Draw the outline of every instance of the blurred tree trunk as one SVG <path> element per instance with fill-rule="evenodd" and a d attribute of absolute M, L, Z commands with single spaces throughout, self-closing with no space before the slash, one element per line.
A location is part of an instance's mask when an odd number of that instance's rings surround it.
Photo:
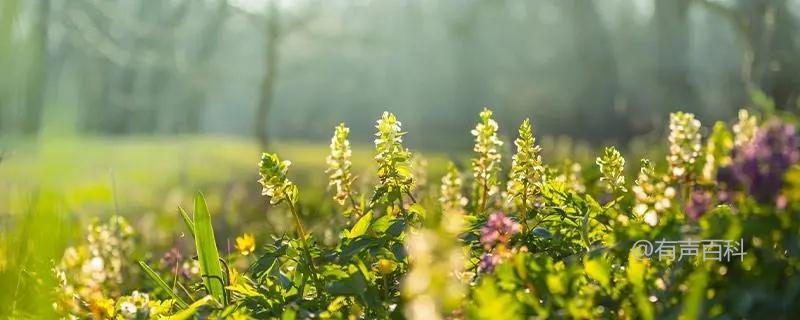
<path fill-rule="evenodd" d="M 742 14 L 746 34 L 751 50 L 749 73 L 750 79 L 756 87 L 774 99 L 777 107 L 782 108 L 793 108 L 799 103 L 800 79 L 800 45 L 796 35 L 798 24 L 788 7 L 786 0 L 755 0 L 753 1 L 739 1 L 739 10 Z"/>
<path fill-rule="evenodd" d="M 208 21 L 202 29 L 200 46 L 194 58 L 194 65 L 200 69 L 200 73 L 203 80 L 198 86 L 193 86 L 188 102 L 189 110 L 187 121 L 184 127 L 184 131 L 196 133 L 200 131 L 204 112 L 206 108 L 207 96 L 209 85 L 208 81 L 210 68 L 209 63 L 218 46 L 224 24 L 228 17 L 229 13 L 229 5 L 226 0 L 220 0 Z"/>
<path fill-rule="evenodd" d="M 731 6 L 708 0 L 693 0 L 698 4 L 710 11 L 720 15 L 729 21 L 740 43 L 743 52 L 741 77 L 748 91 L 760 90 L 774 99 L 776 107 L 787 109 L 800 106 L 800 62 L 797 58 L 800 54 L 800 40 L 796 38 L 798 25 L 797 17 L 793 16 L 785 0 L 740 0 Z"/>
<path fill-rule="evenodd" d="M 489 106 L 492 102 L 486 93 L 488 85 L 483 69 L 483 61 L 481 41 L 478 31 L 481 15 L 489 5 L 501 4 L 499 1 L 474 0 L 476 1 L 453 1 L 447 2 L 448 6 L 443 7 L 443 16 L 455 11 L 455 16 L 448 25 L 449 33 L 454 40 L 453 53 L 455 69 L 455 84 L 453 92 L 453 105 L 449 107 L 453 113 L 463 112 L 470 114 L 477 114 L 485 106 Z M 465 127 L 472 126 L 475 119 L 471 117 L 456 117 L 456 121 L 439 124 L 446 127 L 446 130 L 461 130 Z"/>
<path fill-rule="evenodd" d="M 13 47 L 13 34 L 20 8 L 20 4 L 19 0 L 7 0 L 0 5 L 0 43 L 0 70 L 5 70 L 10 73 L 14 65 L 12 61 L 14 45 Z M 8 88 L 13 85 L 6 79 L 0 79 L 0 129 L 7 132 L 12 130 L 13 124 L 7 119 L 14 119 L 12 114 L 11 89 Z"/>
<path fill-rule="evenodd" d="M 689 41 L 689 31 L 688 10 L 690 0 L 671 0 L 669 1 L 655 1 L 655 10 L 653 19 L 656 35 L 655 69 L 660 90 L 660 97 L 658 98 L 659 108 L 662 112 L 672 110 L 676 108 L 693 109 L 697 106 L 697 94 L 690 80 Z"/>
<path fill-rule="evenodd" d="M 254 126 L 256 138 L 262 147 L 266 147 L 269 143 L 268 120 L 267 116 L 272 106 L 274 93 L 274 89 L 278 74 L 279 52 L 281 37 L 280 13 L 275 0 L 271 0 L 269 6 L 269 10 L 266 23 L 266 35 L 264 59 L 264 75 L 262 79 L 259 98 L 255 116 L 255 122 Z"/>
<path fill-rule="evenodd" d="M 598 142 L 608 139 L 624 137 L 628 134 L 627 119 L 622 110 L 617 110 L 617 101 L 620 90 L 617 67 L 617 62 L 610 37 L 593 1 L 573 0 L 561 3 L 566 6 L 565 15 L 571 18 L 573 27 L 574 47 L 573 55 L 576 76 L 575 83 L 575 96 L 573 100 L 576 112 L 573 116 L 575 123 L 584 128 L 583 133 L 588 140 Z M 607 127 L 608 123 L 615 123 L 614 129 Z"/>
<path fill-rule="evenodd" d="M 38 133 L 42 122 L 42 110 L 44 109 L 45 97 L 47 91 L 48 51 L 48 34 L 49 30 L 50 0 L 39 0 L 36 20 L 35 39 L 35 49 L 34 53 L 31 57 L 30 74 L 32 78 L 28 81 L 26 105 L 23 122 L 23 133 L 34 135 Z"/>

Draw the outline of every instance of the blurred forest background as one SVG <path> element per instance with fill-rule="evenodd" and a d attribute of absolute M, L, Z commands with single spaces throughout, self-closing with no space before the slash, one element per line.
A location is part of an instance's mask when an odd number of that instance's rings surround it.
<path fill-rule="evenodd" d="M 662 134 L 667 112 L 680 109 L 695 112 L 702 120 L 731 119 L 737 109 L 751 104 L 754 91 L 773 98 L 777 108 L 796 110 L 800 88 L 800 0 L 593 0 L 418 0 L 386 1 L 350 0 L 1 0 L 0 7 L 0 134 L 6 142 L 14 137 L 156 135 L 204 134 L 242 137 L 263 143 L 276 140 L 328 141 L 334 125 L 343 121 L 353 128 L 353 140 L 369 143 L 374 119 L 386 108 L 402 118 L 412 147 L 467 149 L 471 142 L 466 135 L 484 104 L 494 106 L 503 135 L 512 136 L 519 120 L 531 116 L 537 135 L 566 135 L 589 143 L 624 142 L 638 135 Z"/>

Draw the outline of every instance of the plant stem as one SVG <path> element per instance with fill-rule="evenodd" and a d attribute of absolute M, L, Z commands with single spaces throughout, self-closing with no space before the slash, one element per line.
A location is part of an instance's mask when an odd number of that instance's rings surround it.
<path fill-rule="evenodd" d="M 522 200 L 521 209 L 521 214 L 523 225 L 523 230 L 525 234 L 529 231 L 528 226 L 528 216 L 527 203 L 528 187 L 529 183 L 527 179 L 525 179 L 525 183 L 524 184 Z"/>
<path fill-rule="evenodd" d="M 482 182 L 483 182 L 482 192 L 480 200 L 480 213 L 484 213 L 485 209 L 486 209 L 486 205 L 488 201 L 488 182 L 486 178 L 484 178 Z"/>
<path fill-rule="evenodd" d="M 297 231 L 301 240 L 308 265 L 311 275 L 315 282 L 315 283 L 320 291 L 322 287 L 320 284 L 316 268 L 312 257 L 310 253 L 309 247 L 306 238 L 306 234 L 304 230 L 300 220 L 299 215 L 294 204 L 292 201 L 288 201 L 290 209 L 294 217 Z"/>

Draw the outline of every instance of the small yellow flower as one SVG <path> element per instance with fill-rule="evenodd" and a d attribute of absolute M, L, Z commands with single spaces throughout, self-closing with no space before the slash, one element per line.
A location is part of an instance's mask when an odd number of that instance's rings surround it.
<path fill-rule="evenodd" d="M 255 238 L 250 233 L 246 233 L 241 236 L 236 238 L 236 249 L 243 255 L 248 255 L 252 253 L 255 249 Z"/>
<path fill-rule="evenodd" d="M 375 266 L 378 272 L 382 275 L 386 275 L 391 274 L 395 270 L 397 266 L 396 262 L 393 261 L 388 259 L 380 259 L 376 264 Z"/>

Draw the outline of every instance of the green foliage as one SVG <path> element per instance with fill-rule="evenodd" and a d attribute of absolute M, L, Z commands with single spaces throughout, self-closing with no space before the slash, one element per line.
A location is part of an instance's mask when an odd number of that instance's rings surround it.
<path fill-rule="evenodd" d="M 211 216 L 208 210 L 205 199 L 202 194 L 198 193 L 195 198 L 194 205 L 194 222 L 196 251 L 200 265 L 200 271 L 204 281 L 208 294 L 212 295 L 219 303 L 223 303 L 227 302 L 225 290 L 226 279 L 227 275 L 223 273 L 220 256 L 217 247 L 212 224 Z"/>
<path fill-rule="evenodd" d="M 169 287 L 163 279 L 151 268 L 143 261 L 139 261 L 138 263 L 147 276 L 151 279 L 178 304 L 179 307 L 187 309 L 188 305 L 181 297 L 174 293 L 173 288 Z"/>
<path fill-rule="evenodd" d="M 88 303 L 101 312 L 93 316 L 120 317 L 134 304 L 137 316 L 171 314 L 176 318 L 304 318 L 425 319 L 454 318 L 486 319 L 569 318 L 591 319 L 602 318 L 750 318 L 764 316 L 787 317 L 800 311 L 794 302 L 800 295 L 800 201 L 800 168 L 794 162 L 779 191 L 785 202 L 760 203 L 741 190 L 724 202 L 713 196 L 702 214 L 690 218 L 687 212 L 697 204 L 694 198 L 676 194 L 676 190 L 722 191 L 715 173 L 724 165 L 736 141 L 722 122 L 717 123 L 706 143 L 702 143 L 698 123 L 691 115 L 679 113 L 672 116 L 668 169 L 644 159 L 628 193 L 624 159 L 617 149 L 609 146 L 595 162 L 600 169 L 583 171 L 572 163 L 554 166 L 542 164 L 528 120 L 521 125 L 508 181 L 500 181 L 497 126 L 486 109 L 475 132 L 477 157 L 473 161 L 475 193 L 469 198 L 462 195 L 461 173 L 450 163 L 437 194 L 419 186 L 410 152 L 403 147 L 399 120 L 385 112 L 378 122 L 376 149 L 377 176 L 371 187 L 352 184 L 354 174 L 344 178 L 347 131 L 341 124 L 333 137 L 328 173 L 339 210 L 359 213 L 341 220 L 328 242 L 317 240 L 318 233 L 306 233 L 301 214 L 310 211 L 289 176 L 289 164 L 275 154 L 263 153 L 259 167 L 263 191 L 273 205 L 285 205 L 295 223 L 296 235 L 274 236 L 255 249 L 220 257 L 204 197 L 196 196 L 194 218 L 180 209 L 181 217 L 193 235 L 198 255 L 199 275 L 182 276 L 171 259 L 169 273 L 139 261 L 154 294 L 165 295 L 168 301 L 147 300 L 139 293 L 128 296 L 113 284 L 98 285 L 80 272 L 98 258 L 103 262 L 126 255 L 130 227 L 116 218 L 110 227 L 95 226 L 90 229 L 89 247 L 103 250 L 68 251 L 57 269 L 64 283 L 59 290 L 70 298 L 57 305 L 75 307 L 74 291 L 87 283 L 107 295 Z M 684 240 L 740 240 L 747 254 L 737 260 L 702 260 L 699 256 L 681 259 L 642 258 L 632 248 L 637 241 Z M 489 189 L 507 185 L 504 201 L 492 201 Z M 90 316 L 85 307 L 57 309 L 63 314 Z M 111 264 L 102 271 L 118 279 L 126 269 Z M 373 197 L 356 202 L 351 195 L 374 189 Z M 109 236 L 108 228 L 119 228 L 126 237 Z M 98 244 L 97 236 L 106 235 L 105 246 Z M 352 201 L 340 201 L 340 192 Z"/>

